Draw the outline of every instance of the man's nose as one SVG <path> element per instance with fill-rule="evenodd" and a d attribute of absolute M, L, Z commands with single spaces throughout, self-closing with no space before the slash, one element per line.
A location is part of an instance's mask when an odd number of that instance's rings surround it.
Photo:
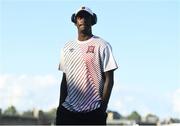
<path fill-rule="evenodd" d="M 86 23 L 87 19 L 86 17 L 82 17 L 81 20 L 82 22 Z"/>

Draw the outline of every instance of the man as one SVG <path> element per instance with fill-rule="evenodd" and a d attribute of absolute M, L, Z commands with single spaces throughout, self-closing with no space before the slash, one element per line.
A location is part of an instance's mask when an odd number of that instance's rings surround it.
<path fill-rule="evenodd" d="M 106 111 L 108 104 L 111 92 L 113 85 L 113 71 L 118 68 L 113 56 L 110 44 L 99 37 L 93 35 L 91 30 L 92 25 L 96 24 L 97 20 L 96 14 L 91 11 L 88 7 L 82 6 L 73 14 L 71 20 L 76 25 L 78 33 L 78 37 L 76 40 L 66 43 L 61 53 L 61 60 L 59 66 L 59 68 L 63 73 L 60 92 L 60 100 L 58 110 L 57 108 L 56 123 L 57 125 L 62 124 L 70 124 L 68 125 L 74 124 L 78 125 L 79 124 L 88 125 L 97 124 L 105 125 L 107 116 Z"/>

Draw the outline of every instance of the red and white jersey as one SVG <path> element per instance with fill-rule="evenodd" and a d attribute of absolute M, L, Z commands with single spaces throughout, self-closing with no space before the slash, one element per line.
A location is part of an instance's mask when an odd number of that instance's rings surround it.
<path fill-rule="evenodd" d="M 80 41 L 78 40 L 67 42 L 61 53 L 61 60 L 59 66 L 59 70 L 63 71 L 66 74 L 67 86 L 68 93 L 64 103 L 63 104 L 64 107 L 71 111 L 80 112 L 87 112 L 91 111 L 100 107 L 102 98 L 104 83 L 103 76 L 103 72 L 104 72 L 117 69 L 118 67 L 112 53 L 112 50 L 110 44 L 99 37 L 95 36 L 94 36 L 86 41 Z"/>

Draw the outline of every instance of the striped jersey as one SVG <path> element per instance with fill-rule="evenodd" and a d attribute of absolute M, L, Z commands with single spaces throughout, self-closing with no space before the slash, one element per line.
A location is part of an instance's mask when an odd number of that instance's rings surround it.
<path fill-rule="evenodd" d="M 67 96 L 64 103 L 62 105 L 66 108 L 71 111 L 78 112 L 87 112 L 91 111 L 100 107 L 102 98 L 104 83 L 103 76 L 103 72 L 104 72 L 117 69 L 118 67 L 112 53 L 112 50 L 110 44 L 99 37 L 95 36 L 94 36 L 89 39 L 85 41 L 81 41 L 77 40 L 66 43 L 61 53 L 61 60 L 59 66 L 59 70 L 63 71 L 66 75 L 67 87 Z"/>

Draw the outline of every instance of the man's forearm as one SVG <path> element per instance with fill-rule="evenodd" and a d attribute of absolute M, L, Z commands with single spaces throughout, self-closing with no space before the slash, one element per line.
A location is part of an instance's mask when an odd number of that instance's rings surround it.
<path fill-rule="evenodd" d="M 109 71 L 104 73 L 105 75 L 105 82 L 103 91 L 102 100 L 102 106 L 104 110 L 105 111 L 106 111 L 110 97 L 114 82 L 113 75 L 113 71 Z"/>
<path fill-rule="evenodd" d="M 60 97 L 59 106 L 62 105 L 62 104 L 65 100 L 67 96 L 67 87 L 66 76 L 64 72 L 63 75 L 63 76 L 60 89 Z"/>

